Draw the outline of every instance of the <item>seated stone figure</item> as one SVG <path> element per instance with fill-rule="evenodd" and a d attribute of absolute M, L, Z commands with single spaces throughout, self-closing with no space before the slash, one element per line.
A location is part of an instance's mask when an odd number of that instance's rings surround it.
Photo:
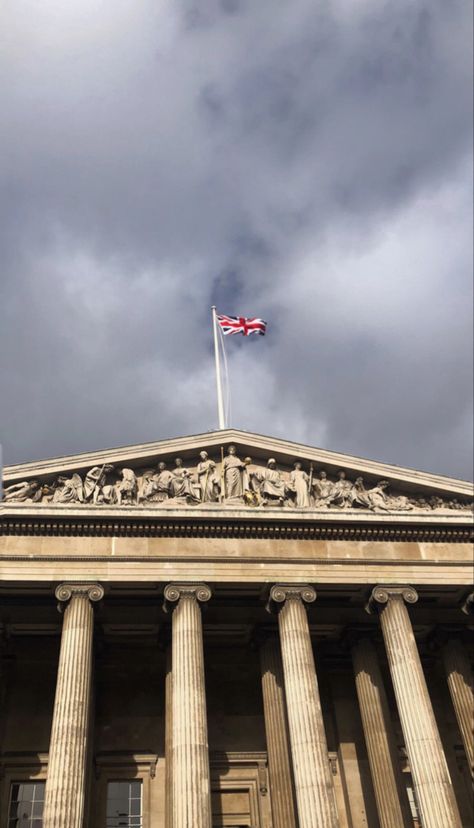
<path fill-rule="evenodd" d="M 314 504 L 317 508 L 326 507 L 332 502 L 335 483 L 328 479 L 326 471 L 321 470 L 318 475 L 312 486 L 314 499 Z"/>
<path fill-rule="evenodd" d="M 137 480 L 134 470 L 127 468 L 121 468 L 122 479 L 116 485 L 117 501 L 119 505 L 123 503 L 130 504 L 136 503 L 138 489 Z"/>
<path fill-rule="evenodd" d="M 277 468 L 276 459 L 270 458 L 267 463 L 267 469 L 257 470 L 252 472 L 252 481 L 256 481 L 261 499 L 261 505 L 284 505 L 287 489 L 281 473 Z"/>
<path fill-rule="evenodd" d="M 83 503 L 84 501 L 83 485 L 82 480 L 79 474 L 75 473 L 71 478 L 61 475 L 58 478 L 56 482 L 52 499 L 52 503 L 71 503 L 76 502 Z"/>
<path fill-rule="evenodd" d="M 199 502 L 199 495 L 194 486 L 191 473 L 187 468 L 183 466 L 183 462 L 181 458 L 176 458 L 175 463 L 175 468 L 171 471 L 170 490 L 170 494 L 171 498 L 184 499 L 189 503 L 195 502 Z"/>
<path fill-rule="evenodd" d="M 140 502 L 144 501 L 161 503 L 170 497 L 170 488 L 171 480 L 173 476 L 171 471 L 166 468 L 166 464 L 162 461 L 160 461 L 156 470 L 149 470 L 144 472 L 140 487 L 139 500 Z"/>

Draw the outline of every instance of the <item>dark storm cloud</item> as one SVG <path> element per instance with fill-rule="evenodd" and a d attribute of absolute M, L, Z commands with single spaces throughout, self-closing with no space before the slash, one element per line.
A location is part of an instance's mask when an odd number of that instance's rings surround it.
<path fill-rule="evenodd" d="M 10 0 L 3 5 L 0 80 L 3 122 L 1 196 L 1 433 L 7 462 L 202 431 L 216 426 L 209 307 L 214 300 L 225 312 L 261 315 L 270 321 L 268 338 L 227 342 L 232 386 L 232 425 L 387 461 L 462 476 L 471 475 L 470 158 L 470 5 L 466 2 L 307 2 L 223 0 L 178 5 L 116 0 L 112 2 Z"/>

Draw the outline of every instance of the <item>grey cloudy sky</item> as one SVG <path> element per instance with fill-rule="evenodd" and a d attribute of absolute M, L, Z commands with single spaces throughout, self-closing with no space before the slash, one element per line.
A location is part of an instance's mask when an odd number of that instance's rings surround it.
<path fill-rule="evenodd" d="M 261 316 L 269 321 L 267 337 L 229 337 L 226 341 L 232 387 L 232 426 L 398 464 L 463 477 L 471 477 L 472 438 L 471 137 L 471 0 L 196 0 L 67 0 L 3 0 L 0 13 L 1 222 L 0 430 L 6 463 L 206 431 L 217 426 L 209 307 L 214 301 L 223 313 Z"/>

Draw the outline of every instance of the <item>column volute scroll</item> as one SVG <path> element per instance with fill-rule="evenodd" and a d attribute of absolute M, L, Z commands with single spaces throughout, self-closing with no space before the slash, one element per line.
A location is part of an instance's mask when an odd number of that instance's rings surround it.
<path fill-rule="evenodd" d="M 383 585 L 381 586 L 376 586 L 372 591 L 369 599 L 366 605 L 366 611 L 370 614 L 374 612 L 377 608 L 382 608 L 387 605 L 390 599 L 401 599 L 404 603 L 413 604 L 417 602 L 419 597 L 417 592 L 412 586 L 406 585 Z"/>
<path fill-rule="evenodd" d="M 167 585 L 164 590 L 164 609 L 168 612 L 176 607 L 181 598 L 187 598 L 194 599 L 200 604 L 205 604 L 212 598 L 212 591 L 208 585 L 204 583 L 173 583 Z"/>
<path fill-rule="evenodd" d="M 461 607 L 462 611 L 465 615 L 472 616 L 474 615 L 474 592 L 470 592 L 466 597 Z"/>
<path fill-rule="evenodd" d="M 304 604 L 312 603 L 316 601 L 317 595 L 316 590 L 311 585 L 278 584 L 271 587 L 267 607 L 268 611 L 273 612 L 278 612 L 284 608 L 286 602 L 290 600 L 300 601 Z"/>
<path fill-rule="evenodd" d="M 73 597 L 86 598 L 92 603 L 97 603 L 103 599 L 105 592 L 103 586 L 97 583 L 83 582 L 64 582 L 57 586 L 55 590 L 55 596 L 58 602 L 58 610 L 62 612 Z"/>

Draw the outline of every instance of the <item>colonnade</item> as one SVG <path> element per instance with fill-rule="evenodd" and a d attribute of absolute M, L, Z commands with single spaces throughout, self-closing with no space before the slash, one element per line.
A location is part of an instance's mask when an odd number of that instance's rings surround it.
<path fill-rule="evenodd" d="M 261 641 L 262 685 L 274 828 L 338 828 L 338 819 L 306 607 L 317 599 L 312 585 L 274 585 L 270 591 L 269 610 L 277 614 L 279 635 Z M 171 662 L 166 681 L 172 700 L 167 717 L 167 826 L 171 828 L 211 828 L 212 824 L 201 607 L 213 597 L 208 585 L 177 583 L 165 587 L 165 608 L 172 616 Z M 43 822 L 44 828 L 84 828 L 85 782 L 90 724 L 93 630 L 93 604 L 103 597 L 103 587 L 97 583 L 60 584 L 55 593 L 61 605 L 65 607 L 50 747 Z M 382 585 L 373 590 L 367 610 L 378 614 L 423 828 L 461 828 L 461 821 L 406 605 L 418 601 L 414 588 Z M 387 702 L 376 652 L 368 636 L 353 636 L 350 644 L 357 692 L 381 828 L 402 828 L 411 822 L 401 781 Z M 447 642 L 443 654 L 449 688 L 468 757 L 472 760 L 472 686 L 468 660 L 460 644 Z"/>

